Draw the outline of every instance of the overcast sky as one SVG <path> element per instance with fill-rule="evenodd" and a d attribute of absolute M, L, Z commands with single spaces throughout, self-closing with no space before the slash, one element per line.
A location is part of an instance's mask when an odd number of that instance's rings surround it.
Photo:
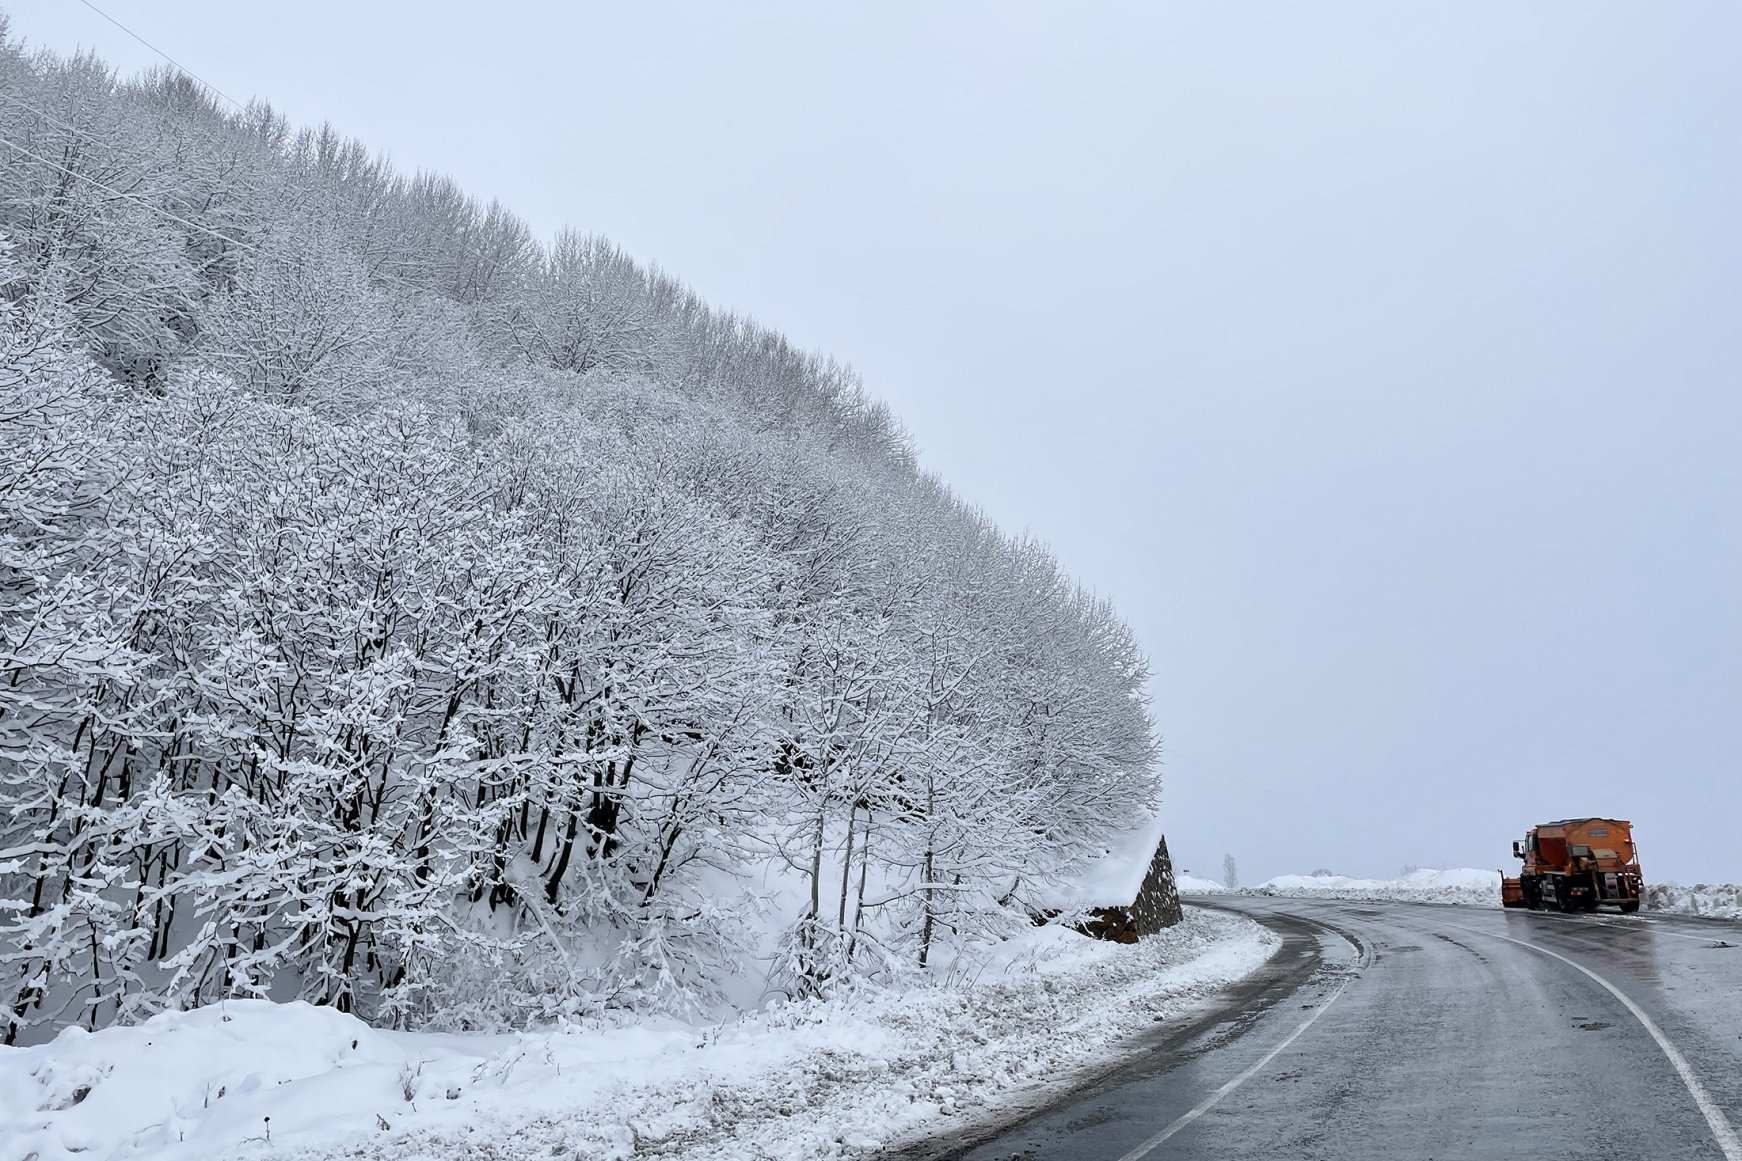
<path fill-rule="evenodd" d="M 926 465 L 1008 528 L 1044 537 L 1076 576 L 1115 599 L 1151 652 L 1155 710 L 1168 746 L 1166 806 L 1176 864 L 1213 875 L 1231 851 L 1246 882 L 1316 868 L 1387 877 L 1404 865 L 1512 867 L 1508 842 L 1532 822 L 1588 813 L 1635 819 L 1648 879 L 1742 880 L 1742 163 L 1742 8 L 1724 3 L 1189 4 L 435 4 L 98 1 L 100 7 L 232 97 L 264 96 L 300 122 L 328 119 L 408 166 L 449 172 L 480 199 L 500 198 L 547 236 L 566 223 L 598 232 L 810 347 L 850 360 L 912 430 Z M 75 0 L 1 0 L 20 36 L 60 51 L 88 45 L 128 72 L 159 59 Z"/>

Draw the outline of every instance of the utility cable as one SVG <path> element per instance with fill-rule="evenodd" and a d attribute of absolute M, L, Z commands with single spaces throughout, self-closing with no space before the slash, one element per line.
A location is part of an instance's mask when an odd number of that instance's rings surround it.
<path fill-rule="evenodd" d="M 245 110 L 245 106 L 196 74 L 112 16 L 87 0 L 79 0 L 83 5 L 125 33 L 140 44 L 160 56 L 184 74 L 239 110 Z"/>
<path fill-rule="evenodd" d="M 224 100 L 239 111 L 246 112 L 245 106 L 183 65 L 176 59 L 88 0 L 79 0 L 83 5 L 159 56 L 189 78 Z M 437 293 L 427 288 L 386 273 L 378 273 L 374 276 L 398 283 L 421 293 Z M 474 260 L 485 263 L 493 261 L 462 242 L 458 244 L 462 252 Z M 33 113 L 51 121 L 55 119 L 32 108 Z M 61 123 L 63 128 L 75 133 L 79 131 Z M 16 102 L 26 108 L 30 107 L 20 102 Z"/>
<path fill-rule="evenodd" d="M 179 217 L 129 192 L 115 189 L 88 175 L 65 167 L 0 136 L 0 143 L 55 169 L 68 176 L 85 181 L 117 197 L 131 200 L 148 210 L 266 259 L 294 265 L 282 256 L 268 253 L 222 233 Z M 7 93 L 0 93 L 0 100 L 11 104 L 69 133 L 86 145 L 105 145 L 85 131 Z M 387 271 L 378 269 L 371 272 L 371 277 L 401 286 L 420 294 L 441 294 L 428 287 Z M 486 265 L 493 261 L 463 242 L 456 244 L 465 256 Z"/>
<path fill-rule="evenodd" d="M 72 169 L 1 135 L 0 144 L 72 178 L 84 181 L 116 198 L 130 201 L 150 212 L 268 261 L 276 262 L 293 269 L 297 263 L 283 255 L 270 252 L 205 225 L 180 216 L 131 192 L 116 188 L 88 174 Z M 87 145 L 102 144 L 86 133 L 8 94 L 0 93 L 0 101 L 5 101 L 65 130 Z M 373 273 L 373 277 L 423 295 L 439 293 L 392 273 L 378 270 Z M 481 260 L 481 256 L 467 249 L 469 256 Z"/>
<path fill-rule="evenodd" d="M 131 201 L 165 218 L 224 242 L 239 249 L 253 253 L 264 258 L 288 261 L 204 225 L 179 216 L 132 193 L 117 189 L 88 175 L 74 170 L 30 150 L 4 136 L 0 136 L 0 144 L 68 176 L 82 180 L 115 197 Z"/>

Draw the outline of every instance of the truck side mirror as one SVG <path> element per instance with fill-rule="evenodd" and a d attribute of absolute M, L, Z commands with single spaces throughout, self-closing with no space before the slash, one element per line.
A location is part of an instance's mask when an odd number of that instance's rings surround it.
<path fill-rule="evenodd" d="M 1512 844 L 1513 854 L 1515 858 L 1524 858 L 1523 846 L 1521 841 L 1514 840 Z"/>

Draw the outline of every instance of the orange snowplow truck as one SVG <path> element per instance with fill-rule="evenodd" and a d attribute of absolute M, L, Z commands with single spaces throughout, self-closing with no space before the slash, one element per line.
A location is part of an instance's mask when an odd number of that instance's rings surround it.
<path fill-rule="evenodd" d="M 1512 843 L 1514 856 L 1524 861 L 1519 878 L 1502 877 L 1503 906 L 1566 911 L 1594 910 L 1601 904 L 1616 904 L 1624 912 L 1637 911 L 1643 884 L 1628 820 L 1585 818 L 1548 823 L 1532 828 L 1524 840 Z"/>

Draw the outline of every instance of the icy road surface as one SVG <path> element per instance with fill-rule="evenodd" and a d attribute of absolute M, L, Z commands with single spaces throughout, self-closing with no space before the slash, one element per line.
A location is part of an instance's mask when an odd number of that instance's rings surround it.
<path fill-rule="evenodd" d="M 983 1127 L 912 1148 L 904 1158 L 1043 1161 L 1310 1159 L 1357 1161 L 1603 1158 L 1607 1161 L 1742 1161 L 1742 923 L 1619 914 L 1567 915 L 1410 904 L 1224 897 L 1195 901 L 1249 914 L 1285 941 L 1265 971 L 1234 987 L 1214 1009 L 1171 1029 L 1128 1067 L 1049 1111 L 1012 1128 Z"/>

